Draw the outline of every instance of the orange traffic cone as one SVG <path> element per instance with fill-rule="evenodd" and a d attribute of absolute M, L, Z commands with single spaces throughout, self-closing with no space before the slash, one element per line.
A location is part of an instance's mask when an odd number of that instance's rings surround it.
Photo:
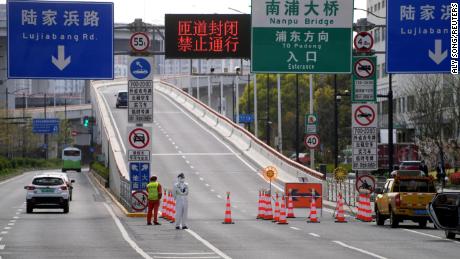
<path fill-rule="evenodd" d="M 363 210 L 363 219 L 361 219 L 365 222 L 371 222 L 372 220 L 372 210 L 370 200 L 370 194 L 366 194 L 364 195 Z"/>
<path fill-rule="evenodd" d="M 280 217 L 278 222 L 276 223 L 279 224 L 288 224 L 286 217 L 286 202 L 285 198 L 287 198 L 283 195 L 282 197 L 281 204 Z"/>
<path fill-rule="evenodd" d="M 223 222 L 221 223 L 226 224 L 234 224 L 233 220 L 232 222 L 231 213 L 230 196 L 230 192 L 227 192 L 227 199 L 226 204 L 225 217 Z"/>
<path fill-rule="evenodd" d="M 287 218 L 295 218 L 293 207 L 293 202 L 292 197 L 289 193 L 288 198 L 288 209 Z"/>
<path fill-rule="evenodd" d="M 166 196 L 165 200 L 166 199 L 163 205 L 165 211 L 164 218 L 164 219 L 169 220 L 170 220 L 170 195 L 169 191 L 166 192 Z"/>
<path fill-rule="evenodd" d="M 310 208 L 309 223 L 320 223 L 320 222 L 317 216 L 316 201 L 316 200 L 313 194 L 311 204 L 310 203 Z"/>
<path fill-rule="evenodd" d="M 175 219 L 176 209 L 175 210 L 176 203 L 172 195 L 172 192 L 171 194 L 171 218 L 170 223 L 175 223 Z"/>
<path fill-rule="evenodd" d="M 263 193 L 260 189 L 259 191 L 259 195 L 258 208 L 258 212 L 257 219 L 263 219 L 264 217 L 264 206 L 263 195 L 262 197 Z"/>
<path fill-rule="evenodd" d="M 363 202 L 365 198 L 364 193 L 361 193 L 360 191 L 359 198 L 357 212 L 357 214 L 356 219 L 360 220 L 364 220 L 364 217 Z"/>
<path fill-rule="evenodd" d="M 167 203 L 166 200 L 167 194 L 166 190 L 164 190 L 162 204 L 162 208 L 160 218 L 166 218 L 166 217 L 167 211 L 166 213 L 167 205 L 166 207 Z"/>
<path fill-rule="evenodd" d="M 339 192 L 339 198 L 337 204 L 337 211 L 336 218 L 335 222 L 340 223 L 347 223 L 346 218 L 345 220 L 344 210 L 343 205 L 344 207 L 344 203 L 341 192 L 340 194 Z"/>
<path fill-rule="evenodd" d="M 278 193 L 276 193 L 275 210 L 273 222 L 279 222 L 280 218 L 280 205 L 279 200 Z"/>
<path fill-rule="evenodd" d="M 271 194 L 267 192 L 266 195 L 266 207 L 264 220 L 273 220 L 273 212 L 271 202 Z"/>

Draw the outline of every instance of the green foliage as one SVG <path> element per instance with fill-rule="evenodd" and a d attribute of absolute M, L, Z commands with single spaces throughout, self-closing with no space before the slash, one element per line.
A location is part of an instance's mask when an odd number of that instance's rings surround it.
<path fill-rule="evenodd" d="M 19 158 L 21 157 L 9 159 L 0 156 L 0 176 L 19 171 L 26 169 L 40 169 L 55 168 L 59 168 L 62 163 L 60 159 L 54 159 L 46 160 L 42 159 L 26 158 Z"/>
<path fill-rule="evenodd" d="M 318 114 L 318 131 L 320 135 L 323 150 L 317 155 L 317 162 L 324 163 L 329 163 L 333 162 L 334 138 L 334 75 L 313 75 L 314 95 L 314 112 Z M 283 134 L 283 153 L 290 154 L 295 150 L 296 142 L 295 136 L 296 114 L 296 74 L 283 74 L 281 77 L 282 128 Z M 305 116 L 309 111 L 309 75 L 305 74 L 298 74 L 299 90 L 299 144 L 301 148 L 300 152 L 304 152 L 305 148 L 303 142 L 305 127 Z M 266 128 L 267 118 L 267 74 L 257 75 L 258 131 L 259 139 L 266 140 L 267 136 Z M 350 119 L 351 110 L 350 97 L 342 97 L 342 101 L 338 105 L 339 112 L 338 116 L 339 120 L 339 150 L 343 150 L 346 146 L 351 144 L 351 134 L 350 130 L 351 118 Z M 277 75 L 271 74 L 269 78 L 270 92 L 270 101 L 271 141 L 273 146 L 274 138 L 277 134 L 278 123 L 277 106 Z M 254 87 L 252 81 L 244 90 L 240 99 L 240 109 L 241 113 L 254 113 Z M 350 75 L 338 75 L 337 80 L 338 92 L 342 93 L 346 90 L 351 90 L 351 80 Z M 250 105 L 248 111 L 248 100 Z M 251 126 L 253 131 L 255 127 Z"/>
<path fill-rule="evenodd" d="M 107 180 L 109 179 L 109 168 L 105 167 L 105 165 L 104 164 L 97 161 L 95 161 L 90 164 L 90 168 L 102 177 Z"/>

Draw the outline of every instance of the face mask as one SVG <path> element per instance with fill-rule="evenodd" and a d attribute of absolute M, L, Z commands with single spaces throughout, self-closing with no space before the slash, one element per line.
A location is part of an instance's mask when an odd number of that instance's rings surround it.
<path fill-rule="evenodd" d="M 185 179 L 183 178 L 179 178 L 179 182 L 181 183 L 184 183 L 185 181 Z"/>

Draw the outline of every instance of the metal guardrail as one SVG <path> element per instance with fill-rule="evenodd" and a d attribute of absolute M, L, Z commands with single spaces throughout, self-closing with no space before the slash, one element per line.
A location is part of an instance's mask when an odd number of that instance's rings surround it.
<path fill-rule="evenodd" d="M 127 210 L 131 212 L 132 211 L 131 200 L 131 185 L 130 181 L 124 178 L 123 177 L 120 181 L 120 194 L 119 199 L 121 203 Z"/>

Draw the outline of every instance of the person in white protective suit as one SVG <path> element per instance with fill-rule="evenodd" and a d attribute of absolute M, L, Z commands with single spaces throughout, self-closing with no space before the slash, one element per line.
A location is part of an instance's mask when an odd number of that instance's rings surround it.
<path fill-rule="evenodd" d="M 174 185 L 173 192 L 174 198 L 176 202 L 176 216 L 175 214 L 176 229 L 181 229 L 181 225 L 183 230 L 188 228 L 186 224 L 188 213 L 188 196 L 189 190 L 188 183 L 185 182 L 185 176 L 182 172 L 178 176 L 178 180 Z"/>

